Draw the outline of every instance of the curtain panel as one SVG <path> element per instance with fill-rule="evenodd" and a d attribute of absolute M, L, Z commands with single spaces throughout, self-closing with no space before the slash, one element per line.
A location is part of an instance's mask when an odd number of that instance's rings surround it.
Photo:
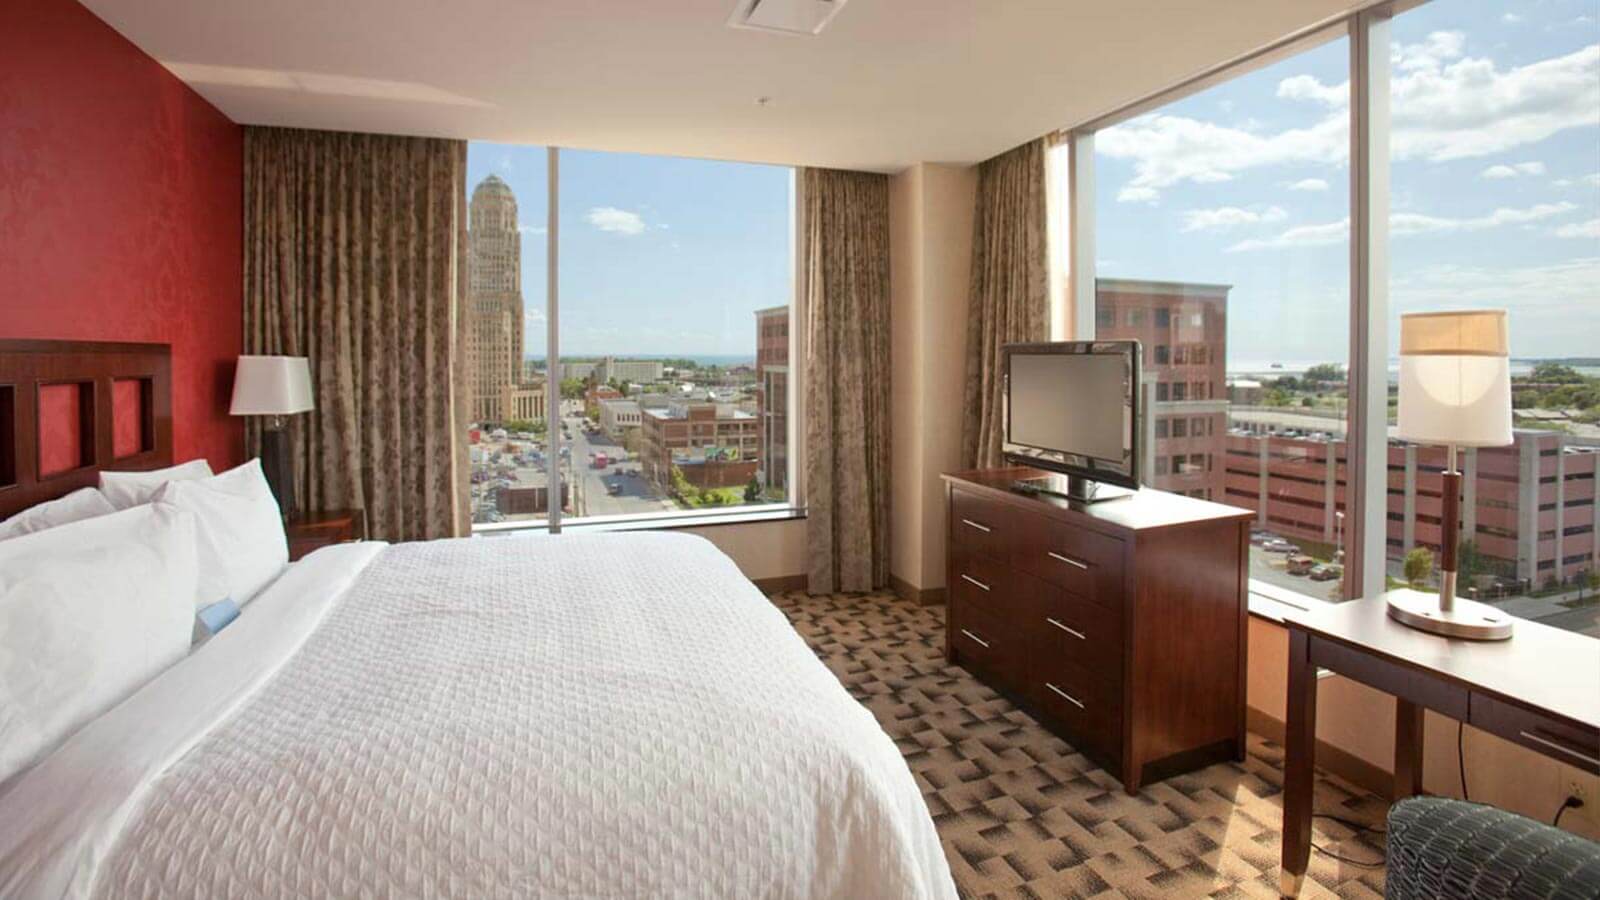
<path fill-rule="evenodd" d="M 1002 384 L 999 349 L 1007 343 L 1048 340 L 1050 286 L 1047 233 L 1046 140 L 1040 138 L 980 164 L 979 169 L 972 249 L 962 453 L 963 465 L 969 469 L 1002 466 Z"/>
<path fill-rule="evenodd" d="M 454 536 L 469 528 L 463 378 L 466 370 L 465 193 L 466 144 L 459 141 L 248 126 L 244 141 L 244 353 L 308 357 L 316 409 L 287 419 L 296 492 L 303 509 L 363 508 L 371 538 L 398 541 Z M 259 453 L 259 422 L 247 426 L 247 446 Z"/>
<path fill-rule="evenodd" d="M 887 585 L 889 577 L 889 252 L 888 179 L 886 175 L 804 168 L 799 175 L 802 292 L 805 300 L 805 426 L 808 588 L 813 593 L 869 591 Z"/>

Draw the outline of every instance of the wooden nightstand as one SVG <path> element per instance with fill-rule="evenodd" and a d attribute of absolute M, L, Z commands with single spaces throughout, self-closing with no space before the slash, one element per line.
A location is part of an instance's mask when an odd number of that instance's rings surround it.
<path fill-rule="evenodd" d="M 286 533 L 291 561 L 297 560 L 322 547 L 338 543 L 364 540 L 366 536 L 365 512 L 361 508 L 298 513 L 286 523 Z"/>

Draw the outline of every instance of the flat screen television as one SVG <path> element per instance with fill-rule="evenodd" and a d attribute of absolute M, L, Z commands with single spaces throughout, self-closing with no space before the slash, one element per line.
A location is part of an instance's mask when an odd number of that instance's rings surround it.
<path fill-rule="evenodd" d="M 1057 494 L 1088 502 L 1122 496 L 1139 487 L 1140 464 L 1139 409 L 1140 347 L 1138 341 L 1074 341 L 1066 342 L 1009 344 L 1002 347 L 1004 456 L 1011 464 L 1031 466 L 1062 476 L 1023 480 L 1015 486 L 1020 490 Z"/>

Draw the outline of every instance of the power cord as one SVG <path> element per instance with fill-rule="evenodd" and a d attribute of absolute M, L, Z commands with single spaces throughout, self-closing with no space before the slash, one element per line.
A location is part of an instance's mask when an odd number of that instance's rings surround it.
<path fill-rule="evenodd" d="M 1579 797 L 1574 795 L 1569 795 L 1563 802 L 1552 822 L 1552 825 L 1559 828 L 1560 821 L 1565 811 L 1569 809 L 1576 809 L 1581 808 L 1585 805 L 1583 800 Z"/>
<path fill-rule="evenodd" d="M 1471 801 L 1468 793 L 1464 754 L 1464 724 L 1458 721 L 1458 759 L 1462 797 L 1463 801 Z"/>
<path fill-rule="evenodd" d="M 1366 860 L 1345 856 L 1312 840 L 1311 845 L 1315 850 L 1336 861 L 1361 868 L 1377 870 L 1384 867 L 1386 856 L 1382 850 L 1378 850 L 1379 856 L 1377 860 Z M 1313 818 L 1321 818 L 1336 822 L 1358 832 L 1376 835 L 1386 835 L 1386 830 L 1373 825 L 1369 825 L 1335 815 L 1323 813 L 1313 813 Z"/>

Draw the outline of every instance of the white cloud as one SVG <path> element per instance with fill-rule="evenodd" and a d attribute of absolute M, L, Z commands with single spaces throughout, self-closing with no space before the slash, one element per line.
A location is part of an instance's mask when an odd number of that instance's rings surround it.
<path fill-rule="evenodd" d="M 1292 191 L 1303 191 L 1320 192 L 1329 190 L 1329 184 L 1326 180 L 1319 178 L 1307 178 L 1293 182 L 1288 185 L 1288 189 Z"/>
<path fill-rule="evenodd" d="M 1118 194 L 1117 201 L 1126 203 L 1137 202 L 1153 203 L 1159 199 L 1159 191 L 1152 188 L 1133 186 L 1129 185 L 1121 189 Z"/>
<path fill-rule="evenodd" d="M 1568 224 L 1554 229 L 1555 236 L 1563 238 L 1600 238 L 1600 218 L 1594 218 L 1581 223 Z"/>
<path fill-rule="evenodd" d="M 1600 173 L 1594 173 L 1582 177 L 1580 180 L 1585 184 L 1591 186 L 1600 186 Z"/>
<path fill-rule="evenodd" d="M 1225 252 L 1240 252 L 1260 249 L 1321 246 L 1343 243 L 1348 240 L 1349 221 L 1348 217 L 1335 222 L 1294 226 L 1271 238 L 1244 240 L 1228 247 Z"/>
<path fill-rule="evenodd" d="M 585 221 L 600 231 L 630 235 L 636 235 L 646 230 L 646 225 L 641 216 L 637 213 L 612 207 L 593 207 L 585 214 Z"/>
<path fill-rule="evenodd" d="M 547 227 L 542 225 L 534 225 L 519 223 L 518 230 L 522 235 L 543 235 L 547 233 Z"/>
<path fill-rule="evenodd" d="M 1522 16 L 1508 12 L 1502 15 L 1502 21 L 1506 24 L 1516 24 L 1522 22 Z"/>
<path fill-rule="evenodd" d="M 1498 208 L 1489 214 L 1465 218 L 1441 217 L 1415 213 L 1393 213 L 1390 218 L 1390 234 L 1398 236 L 1442 232 L 1465 231 L 1476 231 L 1508 225 L 1529 223 L 1565 214 L 1577 208 L 1576 204 L 1563 202 L 1539 204 L 1524 209 Z"/>
<path fill-rule="evenodd" d="M 1477 231 L 1509 225 L 1526 224 L 1564 214 L 1578 208 L 1574 203 L 1564 202 L 1536 205 L 1523 209 L 1500 208 L 1482 216 L 1455 218 L 1400 212 L 1391 214 L 1389 224 L 1391 236 L 1407 236 L 1444 232 Z M 1321 246 L 1343 243 L 1348 240 L 1349 221 L 1348 217 L 1335 222 L 1294 226 L 1273 237 L 1241 241 L 1226 248 L 1226 252 L 1240 252 L 1263 249 Z"/>
<path fill-rule="evenodd" d="M 1504 179 L 1513 178 L 1523 175 L 1542 175 L 1547 170 L 1542 162 L 1534 161 L 1512 164 L 1497 164 L 1489 167 L 1480 172 L 1480 177 L 1488 179 Z"/>
<path fill-rule="evenodd" d="M 1256 210 L 1233 207 L 1224 207 L 1209 209 L 1196 209 L 1183 212 L 1184 220 L 1183 231 L 1193 231 L 1230 228 L 1242 225 L 1272 223 L 1282 221 L 1287 217 L 1287 213 L 1280 207 L 1272 206 L 1264 209 Z"/>
<path fill-rule="evenodd" d="M 1436 32 L 1420 43 L 1393 48 L 1391 148 L 1397 160 L 1423 159 L 1434 162 L 1491 155 L 1530 145 L 1569 128 L 1600 125 L 1600 43 L 1570 53 L 1502 71 L 1492 59 L 1466 56 L 1464 36 L 1454 32 Z M 1118 198 L 1153 203 L 1161 190 L 1183 182 L 1217 181 L 1252 168 L 1288 164 L 1344 165 L 1348 158 L 1348 82 L 1327 86 L 1312 76 L 1300 75 L 1282 80 L 1277 87 L 1278 98 L 1327 108 L 1327 115 L 1312 125 L 1265 133 L 1164 113 L 1146 114 L 1102 131 L 1096 137 L 1096 148 L 1113 158 L 1132 160 L 1135 174 Z"/>

